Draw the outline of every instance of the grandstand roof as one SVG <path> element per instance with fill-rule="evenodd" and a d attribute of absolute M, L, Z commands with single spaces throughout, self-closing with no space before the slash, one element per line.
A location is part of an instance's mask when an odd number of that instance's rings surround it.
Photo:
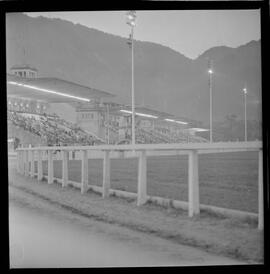
<path fill-rule="evenodd" d="M 142 106 L 135 106 L 135 112 L 139 113 L 143 113 L 144 114 L 157 116 L 159 118 L 172 118 L 173 116 L 173 115 L 168 113 L 152 109 L 148 107 Z M 130 110 L 132 110 L 131 106 L 127 105 L 125 107 L 124 105 L 124 110 L 132 111 Z M 122 108 L 123 110 L 123 107 Z"/>
<path fill-rule="evenodd" d="M 89 100 L 94 99 L 98 99 L 116 96 L 110 93 L 96 89 L 88 87 L 72 82 L 61 79 L 55 78 L 24 78 L 9 74 L 7 74 L 7 91 L 8 95 L 15 95 L 21 97 L 25 97 L 30 98 L 36 100 L 43 100 L 49 102 L 68 102 L 80 100 L 81 99 L 76 99 L 76 97 L 88 99 Z M 57 93 L 49 93 L 45 91 L 53 91 Z M 59 95 L 61 94 L 65 94 L 70 97 Z"/>
<path fill-rule="evenodd" d="M 28 69 L 33 71 L 37 71 L 37 69 L 33 67 L 32 67 L 29 65 L 15 65 L 11 67 L 10 70 L 19 69 Z"/>

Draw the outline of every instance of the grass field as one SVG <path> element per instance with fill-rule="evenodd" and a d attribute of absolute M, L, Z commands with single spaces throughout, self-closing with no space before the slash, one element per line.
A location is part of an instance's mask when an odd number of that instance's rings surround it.
<path fill-rule="evenodd" d="M 203 154 L 199 156 L 199 175 L 200 197 L 200 203 L 215 206 L 252 212 L 258 212 L 258 156 L 257 152 L 233 152 L 231 153 Z M 147 194 L 172 199 L 187 201 L 188 195 L 188 157 L 186 155 L 170 156 L 147 157 Z M 116 189 L 132 192 L 137 192 L 137 167 L 138 159 L 113 159 L 111 162 L 111 188 Z M 89 159 L 88 163 L 89 167 L 89 184 L 102 186 L 102 170 L 103 160 L 99 159 Z M 70 160 L 68 163 L 68 176 L 69 180 L 80 182 L 81 178 L 81 160 Z M 58 178 L 62 178 L 62 162 L 59 160 L 54 160 L 54 176 Z M 43 171 L 47 176 L 47 161 L 43 161 Z"/>

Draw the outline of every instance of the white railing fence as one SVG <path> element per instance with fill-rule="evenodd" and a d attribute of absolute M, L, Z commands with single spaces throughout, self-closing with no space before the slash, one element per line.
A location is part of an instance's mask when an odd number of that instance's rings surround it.
<path fill-rule="evenodd" d="M 52 184 L 54 179 L 53 173 L 54 159 L 53 151 L 58 151 L 57 158 L 62 160 L 62 187 L 72 184 L 81 189 L 81 193 L 85 193 L 89 189 L 101 192 L 104 199 L 112 193 L 122 196 L 129 197 L 137 197 L 137 205 L 139 206 L 144 204 L 149 200 L 160 202 L 166 200 L 161 197 L 151 197 L 147 195 L 147 156 L 173 155 L 188 154 L 188 202 L 177 201 L 173 201 L 173 206 L 188 209 L 188 215 L 191 217 L 200 213 L 200 209 L 210 209 L 214 211 L 226 213 L 238 213 L 256 215 L 258 219 L 258 227 L 261 231 L 264 227 L 263 212 L 263 163 L 262 142 L 257 141 L 255 142 L 231 142 L 209 143 L 168 144 L 148 144 L 126 145 L 101 145 L 99 146 L 43 147 L 21 148 L 17 149 L 17 171 L 22 174 L 33 177 L 36 175 L 38 180 L 42 180 L 43 176 L 43 171 L 42 160 L 48 160 L 48 174 L 47 178 L 48 184 Z M 199 195 L 198 154 L 203 154 L 225 152 L 238 152 L 241 151 L 257 151 L 259 156 L 258 165 L 258 214 L 243 212 L 210 206 L 200 204 Z M 116 158 L 129 158 L 132 157 L 138 157 L 138 181 L 137 194 L 118 190 L 111 189 L 110 182 L 110 160 Z M 102 187 L 88 185 L 88 159 L 103 158 L 103 183 Z M 77 158 L 82 160 L 81 171 L 81 183 L 68 181 L 68 170 L 69 152 L 76 152 Z M 37 174 L 35 174 L 34 165 L 37 160 Z M 78 151 L 80 156 L 78 158 Z"/>

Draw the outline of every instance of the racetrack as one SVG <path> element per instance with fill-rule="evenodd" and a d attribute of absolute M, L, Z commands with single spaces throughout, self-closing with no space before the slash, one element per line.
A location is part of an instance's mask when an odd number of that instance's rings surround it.
<path fill-rule="evenodd" d="M 189 246 L 208 253 L 237 260 L 248 263 L 263 263 L 263 232 L 258 230 L 256 221 L 247 219 L 240 220 L 219 215 L 209 213 L 202 211 L 200 215 L 192 218 L 188 217 L 187 212 L 182 210 L 169 207 L 162 207 L 149 203 L 139 207 L 136 204 L 136 200 L 130 199 L 119 198 L 112 196 L 105 199 L 97 193 L 90 191 L 82 195 L 79 190 L 70 186 L 62 188 L 61 184 L 53 184 L 49 185 L 46 181 L 40 182 L 34 178 L 26 177 L 16 172 L 15 164 L 15 160 L 9 160 L 9 198 L 10 202 L 19 201 L 33 209 L 46 208 L 50 205 L 53 209 L 49 214 L 51 219 L 54 215 L 55 210 L 57 218 L 72 216 L 73 223 L 77 217 L 90 221 L 107 224 L 107 227 L 119 227 L 164 239 L 175 244 Z M 55 209 L 65 209 L 59 212 Z"/>
<path fill-rule="evenodd" d="M 93 267 L 127 267 L 150 266 L 174 266 L 197 265 L 232 265 L 243 264 L 243 262 L 221 256 L 217 256 L 195 248 L 174 243 L 170 241 L 145 233 L 138 232 L 121 227 L 91 220 L 62 209 L 44 202 L 37 207 L 37 202 L 32 201 L 32 205 L 30 206 L 16 200 L 14 196 L 9 208 L 10 242 L 10 259 L 11 268 L 38 268 Z"/>

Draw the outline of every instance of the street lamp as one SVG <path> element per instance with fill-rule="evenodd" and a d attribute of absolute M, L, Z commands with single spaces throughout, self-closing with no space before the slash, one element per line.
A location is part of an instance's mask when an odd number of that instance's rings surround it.
<path fill-rule="evenodd" d="M 134 106 L 135 102 L 134 93 L 134 50 L 133 39 L 135 23 L 136 15 L 136 11 L 135 11 L 132 10 L 127 12 L 127 23 L 131 28 L 130 40 L 131 44 L 131 52 L 132 78 L 132 145 L 135 145 L 135 110 Z"/>
<path fill-rule="evenodd" d="M 209 60 L 208 65 L 209 82 L 209 86 L 210 100 L 210 142 L 211 144 L 213 140 L 212 131 L 213 131 L 212 128 L 212 74 L 213 76 L 212 62 L 213 61 Z"/>
<path fill-rule="evenodd" d="M 245 88 L 243 89 L 244 99 L 244 122 L 245 134 L 244 132 L 245 136 L 245 141 L 247 141 L 247 111 L 246 111 L 247 109 L 246 104 L 247 88 Z"/>

